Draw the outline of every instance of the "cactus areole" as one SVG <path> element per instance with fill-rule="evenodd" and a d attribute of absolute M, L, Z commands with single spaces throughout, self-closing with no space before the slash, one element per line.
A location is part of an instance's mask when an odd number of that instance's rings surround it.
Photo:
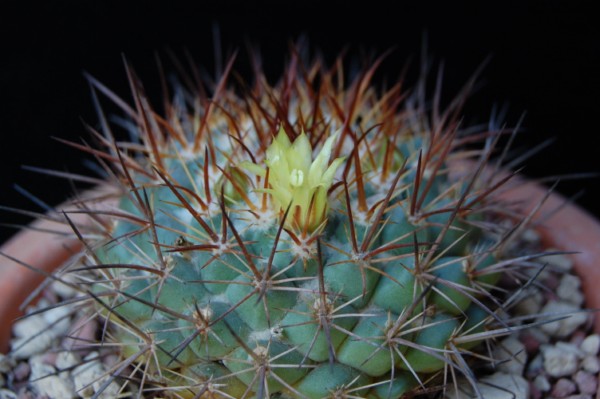
<path fill-rule="evenodd" d="M 92 315 L 104 320 L 101 344 L 117 352 L 119 359 L 111 378 L 119 383 L 124 393 L 190 398 L 393 398 L 443 389 L 458 375 L 472 379 L 473 351 L 490 333 L 499 305 L 495 286 L 502 272 L 512 264 L 499 255 L 507 237 L 501 233 L 492 193 L 500 184 L 497 178 L 480 173 L 502 131 L 491 123 L 486 130 L 471 135 L 462 130 L 460 108 L 472 81 L 444 111 L 423 98 L 425 79 L 418 90 L 405 90 L 401 83 L 379 90 L 370 81 L 381 59 L 349 79 L 340 68 L 341 61 L 329 70 L 321 60 L 305 62 L 295 52 L 281 82 L 271 86 L 259 72 L 251 86 L 233 89 L 227 83 L 231 62 L 219 81 L 175 85 L 162 114 L 152 108 L 132 70 L 127 68 L 134 94 L 131 106 L 93 79 L 93 86 L 121 105 L 129 119 L 135 142 L 122 143 L 114 138 L 113 129 L 100 110 L 101 128 L 94 133 L 104 147 L 90 150 L 101 162 L 120 196 L 118 209 L 95 211 L 111 219 L 85 238 L 84 266 L 72 264 Z M 473 160 L 471 170 L 456 177 L 451 165 L 466 159 Z"/>

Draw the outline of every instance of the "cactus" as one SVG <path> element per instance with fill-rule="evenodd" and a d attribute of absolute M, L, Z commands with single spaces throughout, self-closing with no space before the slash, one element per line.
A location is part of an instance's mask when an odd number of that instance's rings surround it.
<path fill-rule="evenodd" d="M 235 89 L 228 86 L 231 62 L 219 81 L 177 86 L 162 115 L 153 110 L 131 68 L 127 70 L 133 87 L 134 107 L 117 100 L 131 120 L 128 126 L 137 142 L 117 142 L 101 111 L 101 131 L 93 131 L 104 149 L 75 145 L 93 153 L 105 167 L 118 197 L 118 209 L 91 211 L 111 219 L 94 238 L 85 237 L 85 266 L 70 269 L 78 276 L 93 314 L 105 320 L 101 342 L 117 351 L 120 359 L 111 377 L 128 390 L 187 398 L 399 398 L 407 394 L 436 390 L 457 373 L 473 378 L 468 364 L 479 341 L 494 334 L 488 331 L 499 307 L 495 284 L 511 262 L 498 257 L 506 237 L 498 234 L 497 213 L 491 194 L 503 182 L 493 176 L 483 178 L 483 169 L 501 132 L 499 128 L 469 136 L 461 129 L 460 110 L 471 83 L 443 113 L 435 102 L 430 113 L 421 95 L 407 93 L 399 83 L 386 90 L 376 90 L 370 82 L 380 60 L 346 83 L 339 64 L 328 70 L 322 61 L 304 62 L 295 53 L 281 81 L 272 87 L 258 71 L 253 85 Z M 469 158 L 474 161 L 468 173 L 455 174 L 456 165 Z M 114 100 L 117 96 L 95 81 L 93 85 Z M 485 142 L 480 150 L 470 145 L 477 140 Z"/>

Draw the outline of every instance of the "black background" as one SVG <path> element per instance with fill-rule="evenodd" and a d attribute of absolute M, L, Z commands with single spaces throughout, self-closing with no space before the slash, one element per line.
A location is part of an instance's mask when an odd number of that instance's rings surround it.
<path fill-rule="evenodd" d="M 591 1 L 477 1 L 349 2 L 281 1 L 268 3 L 255 1 L 123 2 L 79 1 L 55 2 L 2 2 L 0 15 L 0 205 L 36 210 L 41 209 L 16 191 L 13 185 L 18 184 L 53 206 L 69 195 L 72 187 L 68 182 L 23 170 L 22 164 L 88 174 L 84 161 L 88 157 L 53 140 L 52 136 L 75 140 L 87 136 L 82 122 L 97 123 L 84 74 L 85 70 L 129 101 L 128 88 L 122 58 L 126 57 L 141 77 L 150 96 L 158 101 L 160 93 L 154 57 L 157 52 L 164 60 L 168 49 L 182 57 L 186 48 L 198 64 L 210 71 L 214 68 L 213 27 L 218 24 L 224 54 L 240 48 L 236 69 L 247 76 L 246 43 L 251 41 L 261 49 L 268 78 L 275 79 L 283 67 L 290 41 L 304 34 L 313 49 L 319 49 L 329 61 L 346 46 L 350 60 L 364 54 L 378 53 L 393 48 L 377 76 L 380 81 L 395 79 L 409 59 L 413 60 L 408 79 L 414 81 L 424 36 L 434 60 L 445 64 L 445 92 L 447 100 L 488 56 L 492 58 L 482 74 L 482 87 L 472 98 L 466 110 L 465 122 L 481 122 L 487 119 L 493 106 L 508 106 L 507 123 L 513 126 L 525 111 L 524 132 L 519 138 L 519 147 L 530 148 L 549 139 L 555 140 L 551 146 L 527 161 L 524 173 L 532 177 L 581 172 L 600 172 L 598 144 L 600 105 L 600 25 Z M 600 216 L 600 179 L 562 181 L 558 190 L 570 196 L 583 191 L 577 202 Z M 26 223 L 27 218 L 0 210 L 0 223 Z M 0 227 L 0 242 L 15 231 L 7 227 Z"/>

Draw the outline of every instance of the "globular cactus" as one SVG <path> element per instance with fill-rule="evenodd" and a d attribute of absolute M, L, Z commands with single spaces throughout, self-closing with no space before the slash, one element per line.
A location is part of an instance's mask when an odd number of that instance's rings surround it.
<path fill-rule="evenodd" d="M 90 212 L 111 217 L 101 237 L 86 238 L 86 265 L 76 270 L 96 315 L 106 320 L 101 343 L 116 349 L 121 359 L 111 375 L 128 390 L 188 398 L 399 398 L 406 394 L 436 390 L 458 373 L 473 378 L 468 366 L 471 352 L 486 335 L 486 328 L 498 310 L 495 285 L 509 262 L 496 259 L 500 245 L 491 193 L 499 184 L 482 170 L 501 131 L 486 131 L 470 136 L 461 130 L 460 110 L 465 92 L 442 113 L 436 102 L 431 113 L 422 96 L 406 92 L 400 83 L 381 91 L 370 84 L 379 60 L 348 82 L 338 62 L 330 70 L 319 60 L 306 64 L 295 54 L 280 82 L 272 87 L 259 71 L 252 85 L 230 89 L 227 80 L 231 64 L 218 82 L 201 81 L 177 86 L 162 115 L 152 109 L 132 71 L 128 70 L 133 88 L 134 107 L 117 100 L 132 121 L 128 126 L 139 142 L 119 142 L 101 113 L 101 131 L 94 133 L 105 149 L 89 149 L 105 167 L 119 194 L 118 209 Z M 468 172 L 455 173 L 467 159 L 472 159 Z M 114 100 L 117 96 L 95 81 L 95 86 Z M 479 150 L 470 144 L 479 140 L 486 144 Z"/>

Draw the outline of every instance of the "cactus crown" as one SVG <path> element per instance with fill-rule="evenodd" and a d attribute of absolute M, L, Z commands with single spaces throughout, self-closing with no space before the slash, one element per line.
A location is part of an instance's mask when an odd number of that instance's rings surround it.
<path fill-rule="evenodd" d="M 312 147 L 307 135 L 303 132 L 291 143 L 284 129 L 282 127 L 266 151 L 265 168 L 249 162 L 244 162 L 239 165 L 260 177 L 266 178 L 268 169 L 270 178 L 266 181 L 270 187 L 258 190 L 271 195 L 275 211 L 284 211 L 289 207 L 291 211 L 290 218 L 284 221 L 284 226 L 289 229 L 312 233 L 325 221 L 329 206 L 327 196 L 337 170 L 345 159 L 340 157 L 334 160 L 330 166 L 328 164 L 336 134 L 329 137 L 316 157 L 312 160 Z"/>
<path fill-rule="evenodd" d="M 259 71 L 253 86 L 246 87 L 242 95 L 226 87 L 230 62 L 221 81 L 178 85 L 162 116 L 153 110 L 132 70 L 127 69 L 134 89 L 134 108 L 117 99 L 131 119 L 137 143 L 118 143 L 101 112 L 102 130 L 94 133 L 106 150 L 87 149 L 100 159 L 117 191 L 118 209 L 96 210 L 99 230 L 86 243 L 85 267 L 70 266 L 79 277 L 93 316 L 106 320 L 102 343 L 117 350 L 120 360 L 112 377 L 124 395 L 134 391 L 149 395 L 159 389 L 167 396 L 197 398 L 396 398 L 441 387 L 458 371 L 472 378 L 468 367 L 473 349 L 482 338 L 496 336 L 491 326 L 497 321 L 495 287 L 501 271 L 512 265 L 511 260 L 497 260 L 499 247 L 507 241 L 494 221 L 499 213 L 490 194 L 502 183 L 496 176 L 480 177 L 501 129 L 468 136 L 460 128 L 460 108 L 472 82 L 443 113 L 435 102 L 432 114 L 419 92 L 408 96 L 399 82 L 381 93 L 370 84 L 380 59 L 347 83 L 339 64 L 328 70 L 322 61 L 303 62 L 295 52 L 282 81 L 271 87 Z M 455 173 L 465 158 L 479 159 L 467 173 Z M 459 150 L 479 138 L 486 142 L 482 150 Z M 94 86 L 115 99 L 116 95 L 94 81 Z"/>

